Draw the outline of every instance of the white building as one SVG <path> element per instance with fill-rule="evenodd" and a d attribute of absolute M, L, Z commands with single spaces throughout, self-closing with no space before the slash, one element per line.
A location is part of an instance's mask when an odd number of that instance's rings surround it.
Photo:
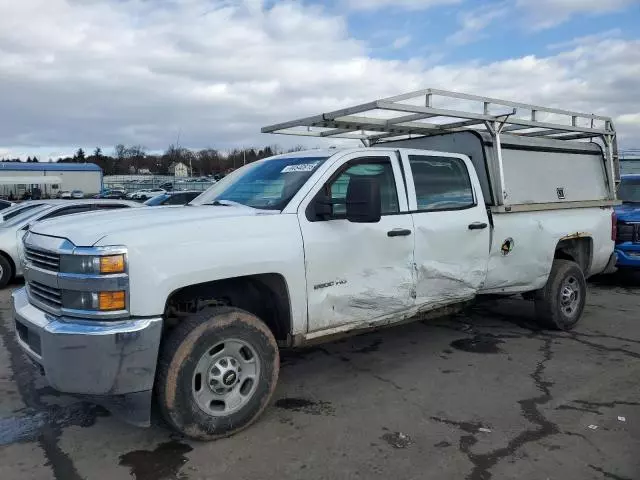
<path fill-rule="evenodd" d="M 42 194 L 54 196 L 58 191 L 70 190 L 81 190 L 85 195 L 99 193 L 102 189 L 102 170 L 98 165 L 90 163 L 64 163 L 42 162 L 33 163 L 17 162 L 0 162 L 0 195 L 8 196 L 11 192 L 16 198 L 26 191 L 31 191 L 35 188 L 39 188 Z"/>
<path fill-rule="evenodd" d="M 172 163 L 169 168 L 169 173 L 174 176 L 177 177 L 185 177 L 189 176 L 189 172 L 188 168 L 184 163 L 180 162 L 175 162 L 177 163 Z"/>

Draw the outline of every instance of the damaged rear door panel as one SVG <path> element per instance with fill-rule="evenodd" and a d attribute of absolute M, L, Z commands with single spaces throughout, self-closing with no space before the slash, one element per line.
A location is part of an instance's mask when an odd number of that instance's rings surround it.
<path fill-rule="evenodd" d="M 420 150 L 401 150 L 402 163 L 407 174 L 408 203 L 412 214 L 415 230 L 415 251 L 416 305 L 422 310 L 473 298 L 482 286 L 486 276 L 490 239 L 489 221 L 477 175 L 467 156 Z"/>

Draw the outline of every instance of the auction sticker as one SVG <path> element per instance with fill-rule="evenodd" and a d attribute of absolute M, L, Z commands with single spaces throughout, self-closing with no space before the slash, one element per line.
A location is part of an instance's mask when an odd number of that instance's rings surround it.
<path fill-rule="evenodd" d="M 301 164 L 289 165 L 285 167 L 281 170 L 281 173 L 302 172 L 310 172 L 314 170 L 318 166 L 320 162 L 316 161 L 317 162 L 305 163 Z"/>

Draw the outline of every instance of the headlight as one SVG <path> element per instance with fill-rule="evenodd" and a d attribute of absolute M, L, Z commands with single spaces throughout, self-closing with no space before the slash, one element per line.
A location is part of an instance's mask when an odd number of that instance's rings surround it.
<path fill-rule="evenodd" d="M 89 292 L 82 292 L 66 290 L 62 292 L 62 304 L 63 308 L 77 310 L 100 311 L 113 311 L 126 309 L 126 295 L 125 291 Z"/>
<path fill-rule="evenodd" d="M 98 256 L 88 255 L 62 255 L 60 261 L 60 271 L 66 273 L 91 274 L 112 274 L 125 272 L 125 259 L 123 254 Z"/>

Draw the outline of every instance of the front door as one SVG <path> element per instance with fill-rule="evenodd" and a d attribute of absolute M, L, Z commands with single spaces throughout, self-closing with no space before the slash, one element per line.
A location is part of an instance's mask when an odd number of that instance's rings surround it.
<path fill-rule="evenodd" d="M 404 150 L 401 156 L 407 176 L 408 201 L 415 227 L 415 254 L 416 304 L 422 311 L 472 298 L 482 286 L 486 276 L 490 244 L 490 227 L 480 185 L 470 160 L 463 155 L 447 154 L 417 150 Z"/>
<path fill-rule="evenodd" d="M 392 151 L 367 151 L 360 153 L 352 153 L 338 159 L 302 203 L 298 212 L 304 244 L 308 303 L 308 331 L 313 332 L 350 324 L 369 322 L 406 311 L 413 306 L 414 280 L 412 271 L 414 242 L 412 218 L 408 211 L 405 189 L 398 159 Z M 345 199 L 350 179 L 356 176 L 368 176 L 376 178 L 381 188 L 382 217 L 378 223 L 353 223 L 345 219 L 346 210 Z M 322 194 L 328 195 L 333 205 L 331 214 L 317 218 L 311 208 L 314 198 Z"/>

